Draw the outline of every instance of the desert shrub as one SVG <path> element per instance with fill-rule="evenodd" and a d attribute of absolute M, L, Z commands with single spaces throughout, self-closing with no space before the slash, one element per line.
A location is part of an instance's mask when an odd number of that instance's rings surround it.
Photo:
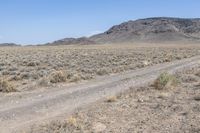
<path fill-rule="evenodd" d="M 179 60 L 183 59 L 181 57 L 177 55 L 176 59 Z"/>
<path fill-rule="evenodd" d="M 195 95 L 194 100 L 199 101 L 200 101 L 200 96 L 196 96 Z"/>
<path fill-rule="evenodd" d="M 61 71 L 58 71 L 54 72 L 51 74 L 49 78 L 50 78 L 50 82 L 53 83 L 65 82 L 67 80 L 67 76 L 65 72 Z"/>
<path fill-rule="evenodd" d="M 196 76 L 200 77 L 200 71 L 197 71 L 199 72 L 195 73 Z"/>
<path fill-rule="evenodd" d="M 155 88 L 156 89 L 160 90 L 167 89 L 174 87 L 179 83 L 178 79 L 173 75 L 170 74 L 165 72 L 166 73 L 162 73 L 155 81 L 153 85 Z"/>
<path fill-rule="evenodd" d="M 165 58 L 164 61 L 165 62 L 170 62 L 170 59 L 169 58 Z"/>
<path fill-rule="evenodd" d="M 41 77 L 48 75 L 49 71 L 48 68 L 40 68 L 35 72 L 38 72 L 38 75 Z"/>
<path fill-rule="evenodd" d="M 42 78 L 38 81 L 38 85 L 42 86 L 46 86 L 45 87 L 49 85 L 50 83 L 50 82 L 48 77 L 44 77 Z"/>
<path fill-rule="evenodd" d="M 82 79 L 82 75 L 80 74 L 74 74 L 74 75 L 70 77 L 70 82 L 77 82 L 81 80 Z"/>
<path fill-rule="evenodd" d="M 3 71 L 4 69 L 4 68 L 0 66 L 0 71 Z"/>
<path fill-rule="evenodd" d="M 9 72 L 9 75 L 17 75 L 17 72 L 13 71 Z"/>
<path fill-rule="evenodd" d="M 72 126 L 77 126 L 77 119 L 76 118 L 71 116 L 67 121 L 67 125 L 68 124 Z"/>
<path fill-rule="evenodd" d="M 2 79 L 0 79 L 0 92 L 8 93 L 11 92 L 16 92 L 16 90 L 14 86 L 13 87 L 13 83 L 12 85 L 8 80 Z"/>
<path fill-rule="evenodd" d="M 5 70 L 3 72 L 2 70 L 2 75 L 9 75 L 9 71 Z"/>
<path fill-rule="evenodd" d="M 143 67 L 148 66 L 152 63 L 151 62 L 147 60 L 146 60 L 142 61 L 142 63 Z"/>
<path fill-rule="evenodd" d="M 27 66 L 38 66 L 39 64 L 39 62 L 29 62 L 28 61 Z"/>
<path fill-rule="evenodd" d="M 20 78 L 23 79 L 27 79 L 31 78 L 31 76 L 29 72 L 23 72 L 20 74 Z"/>
<path fill-rule="evenodd" d="M 9 71 L 17 71 L 19 69 L 16 67 L 12 67 L 7 70 Z"/>
<path fill-rule="evenodd" d="M 31 78 L 31 79 L 36 80 L 40 78 L 39 74 L 35 72 L 33 72 L 30 74 Z"/>
<path fill-rule="evenodd" d="M 91 74 L 85 74 L 81 75 L 81 78 L 84 80 L 89 80 L 94 78 L 95 77 Z"/>
<path fill-rule="evenodd" d="M 186 83 L 198 82 L 198 77 L 194 75 L 184 75 L 181 77 L 181 81 L 185 82 Z"/>
<path fill-rule="evenodd" d="M 100 76 L 108 74 L 109 72 L 108 68 L 106 69 L 107 68 L 102 68 L 98 70 L 97 71 L 97 75 L 101 75 Z"/>
<path fill-rule="evenodd" d="M 106 101 L 110 103 L 112 102 L 116 102 L 117 100 L 117 96 L 112 96 L 108 97 Z"/>
<path fill-rule="evenodd" d="M 9 81 L 17 81 L 21 80 L 20 76 L 16 75 L 12 76 L 9 78 Z"/>

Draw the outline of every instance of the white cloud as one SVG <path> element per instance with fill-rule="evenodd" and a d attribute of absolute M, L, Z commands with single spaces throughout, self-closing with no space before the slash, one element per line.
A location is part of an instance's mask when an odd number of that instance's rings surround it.
<path fill-rule="evenodd" d="M 96 34 L 102 33 L 102 31 L 96 30 L 97 31 L 92 31 L 86 36 L 89 37 Z"/>

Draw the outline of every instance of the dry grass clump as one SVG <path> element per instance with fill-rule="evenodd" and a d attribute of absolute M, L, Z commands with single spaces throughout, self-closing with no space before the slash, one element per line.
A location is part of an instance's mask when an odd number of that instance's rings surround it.
<path fill-rule="evenodd" d="M 194 100 L 199 101 L 200 101 L 200 96 L 196 96 L 195 95 Z"/>
<path fill-rule="evenodd" d="M 199 77 L 200 77 L 200 71 L 199 71 L 194 74 Z"/>
<path fill-rule="evenodd" d="M 49 79 L 50 77 L 50 82 L 53 83 L 55 83 L 66 82 L 67 78 L 67 74 L 66 76 L 65 72 L 61 71 L 55 71 L 57 72 L 53 72 L 50 76 Z"/>
<path fill-rule="evenodd" d="M 16 92 L 17 91 L 14 86 L 14 85 L 9 82 L 9 81 L 4 79 L 0 79 L 0 92 L 8 93 L 11 92 Z"/>
<path fill-rule="evenodd" d="M 67 120 L 64 124 L 65 129 L 68 129 L 64 132 L 73 132 L 74 129 L 81 131 L 79 132 L 84 132 L 82 130 L 82 126 L 80 122 L 80 120 L 73 116 L 72 116 L 68 119 Z M 68 128 L 69 129 L 66 128 L 67 126 Z"/>
<path fill-rule="evenodd" d="M 117 96 L 111 96 L 107 98 L 106 102 L 113 103 L 111 102 L 116 102 L 117 100 Z"/>
<path fill-rule="evenodd" d="M 77 126 L 77 122 L 76 118 L 71 116 L 67 121 L 67 125 L 68 124 L 72 126 Z"/>
<path fill-rule="evenodd" d="M 43 86 L 48 86 L 52 84 L 67 82 L 77 82 L 83 79 L 87 79 L 88 78 L 89 80 L 89 77 L 87 77 L 77 73 L 72 73 L 65 71 L 59 70 L 61 71 L 56 71 L 52 73 L 48 76 L 45 76 L 41 78 L 38 82 L 38 85 Z"/>
<path fill-rule="evenodd" d="M 40 86 L 44 86 L 45 87 L 51 84 L 50 83 L 50 82 L 48 77 L 45 77 L 41 78 L 38 82 L 39 87 Z"/>
<path fill-rule="evenodd" d="M 166 89 L 170 89 L 176 86 L 177 86 L 177 85 L 179 82 L 177 78 L 175 76 L 165 72 L 166 73 L 162 73 L 155 81 L 153 85 L 155 88 L 155 89 L 162 90 Z"/>
<path fill-rule="evenodd" d="M 181 79 L 183 82 L 187 83 L 191 83 L 198 82 L 198 76 L 194 75 L 190 74 L 192 75 L 188 74 L 186 74 L 182 76 Z"/>
<path fill-rule="evenodd" d="M 98 70 L 97 71 L 97 75 L 101 75 L 100 76 L 108 74 L 109 72 L 108 68 L 106 69 L 107 68 L 102 68 Z"/>
<path fill-rule="evenodd" d="M 40 65 L 39 64 L 39 62 L 28 62 L 27 65 L 28 66 L 32 67 Z"/>
<path fill-rule="evenodd" d="M 82 78 L 81 74 L 77 74 L 71 75 L 70 73 L 70 76 L 68 76 L 69 81 L 72 82 L 77 82 L 81 80 Z"/>

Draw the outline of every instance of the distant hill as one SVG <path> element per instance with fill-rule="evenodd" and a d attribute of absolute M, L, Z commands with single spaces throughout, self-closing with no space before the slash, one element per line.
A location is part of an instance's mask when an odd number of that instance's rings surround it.
<path fill-rule="evenodd" d="M 8 46 L 20 46 L 20 45 L 13 43 L 2 43 L 1 42 L 0 47 L 2 47 L 5 46 L 3 47 Z"/>
<path fill-rule="evenodd" d="M 191 42 L 200 43 L 200 18 L 189 19 L 185 18 L 180 18 L 160 17 L 154 17 L 156 18 L 151 18 L 141 19 L 133 21 L 132 20 L 112 27 L 110 29 L 103 33 L 94 35 L 90 37 L 72 38 L 66 38 L 49 43 L 43 45 L 87 45 L 94 44 L 115 43 L 135 43 L 140 42 L 144 43 L 149 42 L 156 42 L 160 43 L 167 42 Z M 0 46 L 21 46 L 16 44 L 12 43 L 2 43 Z"/>
<path fill-rule="evenodd" d="M 96 44 L 96 42 L 89 39 L 90 38 L 83 37 L 81 38 L 66 38 L 59 40 L 52 42 L 54 43 L 49 43 L 46 45 L 71 45 L 75 44 L 79 45 L 83 45 Z"/>
<path fill-rule="evenodd" d="M 134 21 L 130 21 L 114 26 L 107 31 L 101 34 L 95 35 L 89 38 L 91 40 L 100 43 L 106 43 L 133 42 L 154 42 L 175 41 L 200 41 L 200 19 L 190 19 L 174 18 L 161 17 L 157 18 L 152 18 L 142 19 Z"/>
<path fill-rule="evenodd" d="M 119 43 L 146 42 L 188 42 L 186 41 L 193 42 L 200 42 L 200 20 L 199 18 L 195 19 L 175 18 L 163 17 L 156 17 L 158 18 L 154 18 L 140 19 L 135 21 L 131 21 L 125 22 L 119 25 L 116 25 L 112 27 L 107 31 L 103 33 L 92 36 L 88 38 L 67 38 L 50 43 L 50 45 L 59 45 L 80 44 L 91 44 L 112 43 Z"/>

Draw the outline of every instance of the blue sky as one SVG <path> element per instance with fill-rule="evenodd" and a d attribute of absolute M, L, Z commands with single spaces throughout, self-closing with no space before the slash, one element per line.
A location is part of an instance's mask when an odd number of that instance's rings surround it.
<path fill-rule="evenodd" d="M 59 39 L 67 37 L 74 37 L 87 36 L 91 35 L 95 33 L 102 32 L 106 30 L 112 26 L 128 20 L 134 20 L 139 18 L 154 17 L 162 16 L 173 17 L 196 18 L 200 17 L 200 0 L 0 0 L 0 43 L 9 42 L 24 44 L 33 44 L 50 42 Z"/>

